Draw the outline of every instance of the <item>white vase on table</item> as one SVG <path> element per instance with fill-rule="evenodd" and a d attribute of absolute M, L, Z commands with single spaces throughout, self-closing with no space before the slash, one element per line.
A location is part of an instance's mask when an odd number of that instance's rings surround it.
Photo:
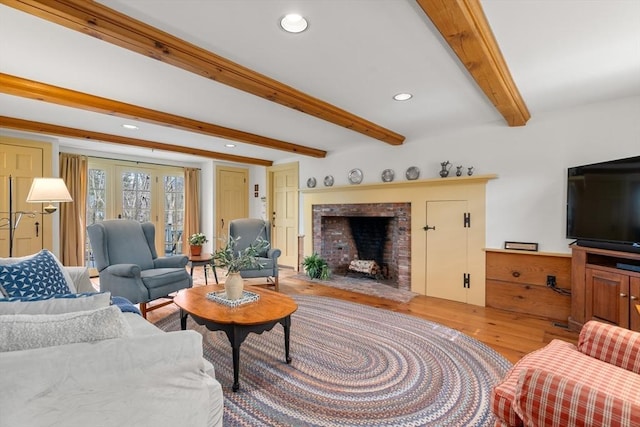
<path fill-rule="evenodd" d="M 230 300 L 237 300 L 242 298 L 244 285 L 244 281 L 239 272 L 235 272 L 233 273 L 229 273 L 224 283 L 226 296 Z"/>

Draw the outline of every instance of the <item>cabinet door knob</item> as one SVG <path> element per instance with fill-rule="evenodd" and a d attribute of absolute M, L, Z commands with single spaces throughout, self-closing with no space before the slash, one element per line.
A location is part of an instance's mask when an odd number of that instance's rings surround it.
<path fill-rule="evenodd" d="M 516 278 L 520 276 L 520 272 L 516 271 L 513 271 L 512 273 L 513 277 L 517 277 Z"/>
<path fill-rule="evenodd" d="M 632 300 L 636 300 L 639 298 L 637 297 L 632 295 L 631 297 L 630 295 L 630 299 Z"/>
<path fill-rule="evenodd" d="M 623 293 L 620 293 L 620 297 L 623 298 L 627 297 L 627 294 Z"/>

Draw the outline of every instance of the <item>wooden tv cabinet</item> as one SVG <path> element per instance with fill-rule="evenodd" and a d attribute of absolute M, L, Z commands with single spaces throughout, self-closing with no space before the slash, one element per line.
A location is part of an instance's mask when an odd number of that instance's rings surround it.
<path fill-rule="evenodd" d="M 573 245 L 572 250 L 572 286 L 571 315 L 569 319 L 569 328 L 578 332 L 584 323 L 593 319 L 613 324 L 636 331 L 640 331 L 640 312 L 636 306 L 640 304 L 640 272 L 621 269 L 616 266 L 620 263 L 636 266 L 640 266 L 640 254 L 579 246 Z"/>

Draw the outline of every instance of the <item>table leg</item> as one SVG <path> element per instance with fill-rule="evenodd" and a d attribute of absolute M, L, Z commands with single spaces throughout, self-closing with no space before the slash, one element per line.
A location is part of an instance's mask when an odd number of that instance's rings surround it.
<path fill-rule="evenodd" d="M 234 379 L 234 382 L 232 388 L 233 392 L 237 392 L 239 389 L 239 361 L 240 349 L 240 345 L 238 344 L 238 346 L 234 345 L 232 350 L 233 356 Z"/>
<path fill-rule="evenodd" d="M 249 329 L 232 325 L 229 325 L 221 329 L 226 333 L 232 347 L 232 351 L 234 374 L 234 382 L 232 388 L 233 393 L 239 391 L 239 367 L 240 347 L 242 343 L 246 338 L 250 331 Z"/>
<path fill-rule="evenodd" d="M 284 329 L 285 351 L 285 359 L 287 364 L 290 364 L 292 360 L 290 356 L 290 331 L 291 321 L 290 316 L 288 316 L 283 319 L 282 324 Z"/>
<path fill-rule="evenodd" d="M 219 283 L 218 279 L 215 265 L 212 262 L 211 267 L 211 268 L 213 272 L 216 284 L 220 284 Z"/>
<path fill-rule="evenodd" d="M 234 377 L 234 382 L 232 388 L 233 392 L 239 391 L 239 374 L 240 352 L 240 347 L 250 332 L 259 334 L 272 329 L 278 323 L 283 325 L 285 333 L 285 358 L 287 363 L 291 363 L 291 358 L 289 355 L 289 341 L 291 320 L 289 315 L 276 321 L 255 325 L 240 325 L 224 324 L 202 321 L 198 318 L 194 317 L 197 323 L 205 325 L 209 330 L 219 330 L 224 331 L 231 344 L 233 361 Z"/>
<path fill-rule="evenodd" d="M 188 312 L 182 309 L 180 309 L 180 314 L 181 330 L 186 330 L 186 327 Z"/>
<path fill-rule="evenodd" d="M 206 262 L 203 266 L 204 270 L 205 284 L 206 285 L 208 285 L 207 276 L 207 266 Z"/>

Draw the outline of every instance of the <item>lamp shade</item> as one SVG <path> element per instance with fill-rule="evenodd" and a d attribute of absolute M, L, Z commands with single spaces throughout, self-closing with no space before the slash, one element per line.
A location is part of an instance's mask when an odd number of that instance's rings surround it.
<path fill-rule="evenodd" d="M 71 196 L 62 178 L 34 178 L 33 182 L 27 197 L 26 201 L 30 203 L 39 203 L 62 202 L 71 202 L 72 200 Z"/>

